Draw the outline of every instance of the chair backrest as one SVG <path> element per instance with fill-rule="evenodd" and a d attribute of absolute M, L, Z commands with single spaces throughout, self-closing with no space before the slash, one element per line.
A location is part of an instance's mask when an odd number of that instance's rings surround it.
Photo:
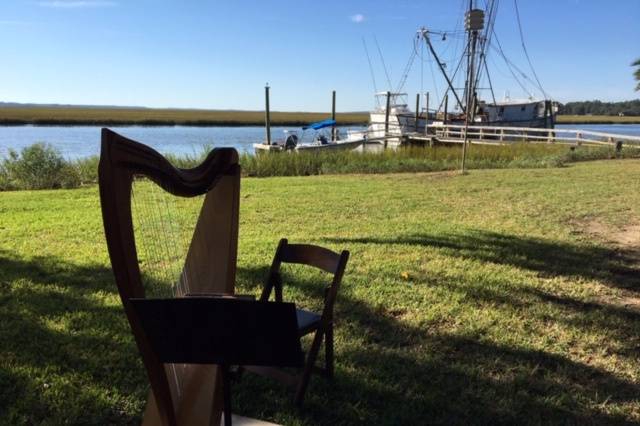
<path fill-rule="evenodd" d="M 331 316 L 338 289 L 341 283 L 349 256 L 349 252 L 344 250 L 339 254 L 321 246 L 305 244 L 289 244 L 287 239 L 281 239 L 277 249 L 271 266 L 267 284 L 260 299 L 267 300 L 271 294 L 271 289 L 275 289 L 275 298 L 277 302 L 282 302 L 282 281 L 280 275 L 280 267 L 282 263 L 290 263 L 306 265 L 314 267 L 329 273 L 333 275 L 332 281 L 325 291 L 325 307 L 323 311 L 323 316 Z"/>

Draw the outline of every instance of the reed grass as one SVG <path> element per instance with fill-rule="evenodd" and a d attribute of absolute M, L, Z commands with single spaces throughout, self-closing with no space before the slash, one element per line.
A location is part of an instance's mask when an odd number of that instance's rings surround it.
<path fill-rule="evenodd" d="M 350 151 L 286 152 L 253 155 L 245 153 L 239 156 L 243 175 L 250 177 L 300 176 L 343 174 L 373 174 L 451 171 L 461 169 L 461 147 L 411 147 L 373 152 Z M 13 190 L 72 188 L 97 182 L 98 155 L 76 160 L 65 160 L 55 148 L 45 144 L 36 144 L 24 149 L 19 153 L 12 151 L 9 157 L 0 162 L 0 191 Z M 589 147 L 570 148 L 566 146 L 519 143 L 507 146 L 472 146 L 469 150 L 466 165 L 467 169 L 544 168 L 561 167 L 572 162 L 619 158 L 640 158 L 640 149 L 628 148 L 618 152 L 608 147 L 597 148 Z M 190 168 L 200 164 L 212 148 L 204 145 L 200 150 L 189 154 L 166 154 L 167 159 L 178 168 Z"/>
<path fill-rule="evenodd" d="M 24 106 L 20 107 L 0 107 L 0 125 L 34 124 L 39 125 L 170 125 L 231 126 L 264 125 L 264 111 L 211 110 L 170 108 L 166 109 L 150 108 L 84 107 L 73 106 L 67 107 L 35 106 Z M 634 116 L 578 115 L 557 115 L 556 122 L 562 124 L 597 124 L 640 123 L 640 117 Z M 272 125 L 288 125 L 297 126 L 329 117 L 329 112 L 295 112 L 273 111 L 271 115 Z M 338 124 L 366 124 L 370 118 L 368 112 L 346 112 L 337 114 Z"/>
<path fill-rule="evenodd" d="M 262 177 L 277 176 L 300 176 L 334 174 L 398 173 L 407 172 L 429 172 L 455 170 L 461 168 L 461 147 L 436 147 L 432 148 L 410 147 L 396 150 L 387 150 L 380 152 L 364 152 L 353 151 L 331 152 L 310 152 L 292 153 L 288 152 L 262 155 L 242 154 L 241 161 L 243 173 L 248 176 Z M 468 155 L 466 167 L 470 169 L 537 168 L 560 167 L 571 162 L 587 160 L 616 158 L 622 156 L 626 158 L 640 156 L 640 152 L 635 149 L 624 150 L 619 153 L 610 148 L 589 148 L 585 147 L 573 150 L 566 146 L 535 145 L 522 143 L 508 146 L 472 146 Z"/>
<path fill-rule="evenodd" d="M 56 107 L 2 107 L 0 111 L 0 124 L 8 125 L 25 124 L 48 125 L 180 125 L 203 126 L 235 126 L 264 125 L 264 111 L 203 110 L 195 109 L 118 108 Z M 271 125 L 287 125 L 296 126 L 329 118 L 330 112 L 288 112 L 272 111 L 271 116 Z M 352 124 L 362 124 L 368 121 L 368 113 L 349 112 L 336 114 L 336 121 L 341 125 Z"/>
<path fill-rule="evenodd" d="M 556 122 L 560 124 L 640 124 L 640 116 L 620 116 L 598 115 L 558 115 L 556 118 Z"/>

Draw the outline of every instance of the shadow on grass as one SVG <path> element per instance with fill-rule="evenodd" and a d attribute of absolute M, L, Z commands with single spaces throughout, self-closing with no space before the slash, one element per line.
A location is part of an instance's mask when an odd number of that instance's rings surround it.
<path fill-rule="evenodd" d="M 234 402 L 239 413 L 262 418 L 284 418 L 287 423 L 326 424 L 389 424 L 586 423 L 624 424 L 627 420 L 608 408 L 608 404 L 633 404 L 640 388 L 601 369 L 577 363 L 559 355 L 504 346 L 477 337 L 435 333 L 429 329 L 409 325 L 391 313 L 355 297 L 348 289 L 348 274 L 338 299 L 337 372 L 333 382 L 314 376 L 303 410 L 296 410 L 291 402 L 292 392 L 268 380 L 247 374 L 234 388 Z M 138 422 L 149 385 L 119 302 L 110 269 L 99 265 L 79 266 L 55 258 L 43 257 L 26 261 L 0 251 L 0 424 L 39 423 L 125 424 Z M 488 291 L 479 295 L 487 299 L 498 298 L 504 304 L 545 302 L 556 304 L 575 311 L 604 308 L 533 291 L 511 298 Z M 268 269 L 264 266 L 238 269 L 238 280 L 246 291 L 258 293 Z M 289 278 L 306 300 L 322 300 L 322 286 L 307 276 L 299 279 L 290 274 Z M 631 328 L 639 322 L 637 317 L 613 310 L 602 316 L 625 320 Z M 113 303 L 104 303 L 105 296 L 115 298 Z"/>
<path fill-rule="evenodd" d="M 640 272 L 632 266 L 637 260 L 637 252 L 630 250 L 613 249 L 600 246 L 584 245 L 575 245 L 570 243 L 553 241 L 537 238 L 517 236 L 477 230 L 438 236 L 425 234 L 406 235 L 395 238 L 366 237 L 360 238 L 325 238 L 326 241 L 344 244 L 354 243 L 365 244 L 400 245 L 410 245 L 430 247 L 441 249 L 448 255 L 456 257 L 476 259 L 485 262 L 509 265 L 537 272 L 540 276 L 565 276 L 599 280 L 606 284 L 638 292 L 640 291 Z"/>
<path fill-rule="evenodd" d="M 130 408 L 142 405 L 135 399 L 143 399 L 145 393 L 144 372 L 119 301 L 111 270 L 100 265 L 80 266 L 52 257 L 36 257 L 30 260 L 21 259 L 5 251 L 0 252 L 0 424 L 39 424 L 43 422 L 85 424 L 123 424 L 136 423 L 139 412 Z M 116 297 L 117 304 L 104 303 L 105 297 Z"/>
<path fill-rule="evenodd" d="M 348 270 L 344 287 L 338 297 L 336 318 L 338 329 L 336 351 L 336 378 L 330 381 L 318 376 L 313 378 L 302 411 L 295 410 L 291 404 L 292 392 L 264 378 L 246 377 L 236 386 L 238 406 L 241 412 L 258 417 L 284 419 L 285 424 L 295 421 L 313 424 L 633 424 L 631 420 L 608 408 L 608 404 L 624 405 L 637 403 L 638 384 L 620 378 L 602 369 L 577 362 L 557 354 L 504 345 L 476 336 L 457 335 L 409 325 L 396 312 L 373 306 L 353 296 L 348 289 Z M 587 320 L 581 325 L 587 327 L 623 327 L 619 334 L 633 333 L 640 320 L 636 314 L 594 304 L 586 306 L 576 300 L 559 298 L 537 291 L 501 295 L 489 290 L 468 297 L 482 297 L 485 301 L 514 306 L 521 304 L 552 303 L 577 311 L 582 309 L 603 310 L 604 314 Z M 289 276 L 284 278 L 304 294 L 304 300 L 322 298 L 322 285 L 305 276 L 297 278 Z M 243 280 L 255 279 L 265 268 L 241 269 L 238 274 Z M 441 282 L 442 286 L 452 286 L 454 282 Z"/>

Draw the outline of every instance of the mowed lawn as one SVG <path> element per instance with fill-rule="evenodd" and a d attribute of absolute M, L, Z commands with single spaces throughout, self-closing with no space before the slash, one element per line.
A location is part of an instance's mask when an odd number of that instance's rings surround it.
<path fill-rule="evenodd" d="M 235 412 L 285 424 L 623 424 L 640 423 L 640 160 L 615 160 L 576 164 L 558 169 L 472 171 L 468 176 L 447 173 L 242 179 L 238 292 L 258 294 L 279 238 L 352 251 L 337 305 L 336 376 L 332 382 L 314 376 L 303 409 L 297 410 L 291 402 L 292 393 L 277 383 L 247 373 L 235 387 Z M 110 270 L 103 234 L 97 187 L 71 190 L 0 193 L 0 424 L 136 424 L 140 419 L 149 386 L 123 313 Z M 306 307 L 317 307 L 323 290 L 315 281 L 323 275 L 296 267 L 287 269 L 290 284 L 284 296 Z"/>

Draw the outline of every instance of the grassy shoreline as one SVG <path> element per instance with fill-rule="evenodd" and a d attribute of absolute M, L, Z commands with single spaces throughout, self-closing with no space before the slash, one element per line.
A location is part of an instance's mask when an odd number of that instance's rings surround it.
<path fill-rule="evenodd" d="M 323 175 L 376 174 L 453 171 L 460 169 L 462 150 L 458 147 L 441 146 L 432 148 L 420 147 L 410 147 L 379 152 L 364 152 L 355 151 L 283 153 L 259 155 L 241 154 L 240 159 L 243 176 L 248 177 L 302 176 Z M 53 146 L 41 143 L 26 147 L 20 153 L 10 150 L 8 158 L 0 159 L 0 191 L 38 189 L 75 188 L 97 183 L 98 155 L 76 160 L 66 160 Z M 505 146 L 473 146 L 469 151 L 466 168 L 471 169 L 512 169 L 555 168 L 581 161 L 618 158 L 640 158 L 640 150 L 632 148 L 616 151 L 611 147 L 592 148 L 584 147 L 573 149 L 560 145 L 532 144 L 522 143 Z M 176 167 L 189 168 L 197 166 L 209 152 L 206 148 L 193 155 L 166 155 Z"/>
<path fill-rule="evenodd" d="M 28 107 L 7 107 L 0 109 L 0 125 L 130 125 L 153 126 L 182 125 L 187 126 L 264 126 L 264 111 L 234 111 L 212 110 L 133 108 Z M 330 112 L 288 112 L 272 111 L 271 116 L 272 125 L 276 126 L 281 125 L 298 126 L 330 117 Z M 337 113 L 336 120 L 341 125 L 350 125 L 367 123 L 368 113 Z"/>
<path fill-rule="evenodd" d="M 264 126 L 264 111 L 235 111 L 213 110 L 135 108 L 41 107 L 2 107 L 0 111 L 0 125 L 86 125 L 90 126 L 97 125 L 111 126 L 120 125 L 165 126 L 169 125 L 200 126 Z M 272 125 L 299 126 L 310 122 L 326 119 L 330 112 L 289 112 L 275 111 L 271 113 Z M 561 115 L 556 118 L 558 124 L 640 124 L 640 117 L 596 116 Z M 337 122 L 342 125 L 365 125 L 369 118 L 367 112 L 346 112 L 337 114 Z"/>
<path fill-rule="evenodd" d="M 586 115 L 560 115 L 556 117 L 556 122 L 559 124 L 640 124 L 640 116 L 617 116 L 595 115 L 590 116 Z"/>

